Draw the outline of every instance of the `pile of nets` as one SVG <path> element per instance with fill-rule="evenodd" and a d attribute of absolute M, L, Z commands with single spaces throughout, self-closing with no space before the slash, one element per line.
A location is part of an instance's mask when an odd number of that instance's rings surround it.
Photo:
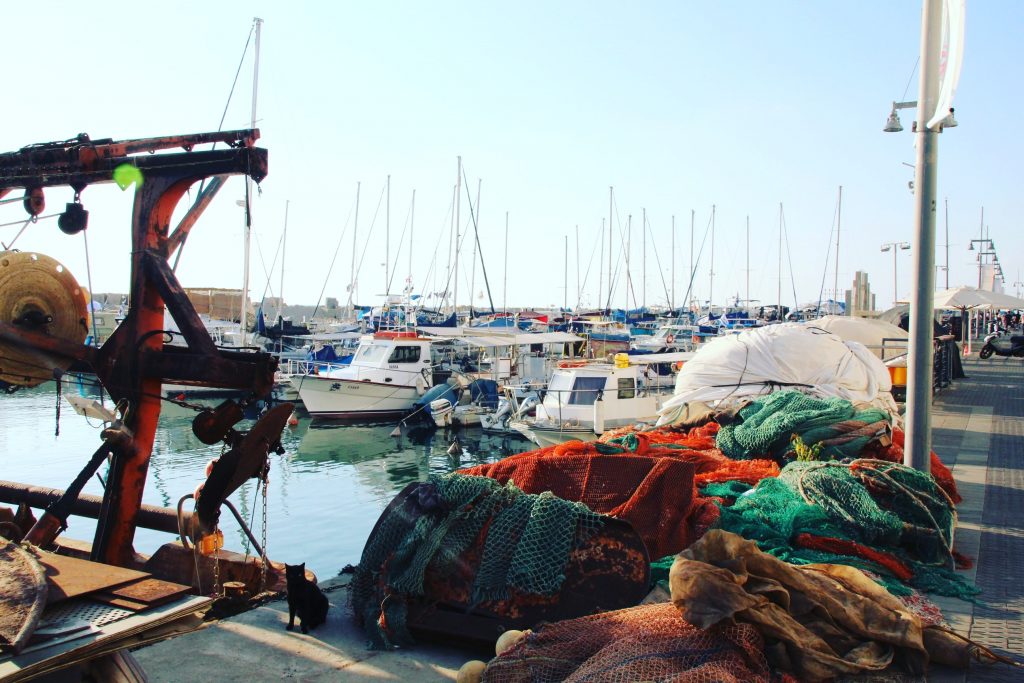
<path fill-rule="evenodd" d="M 687 623 L 670 602 L 643 606 L 549 624 L 539 631 L 532 633 L 488 664 L 482 680 L 488 683 L 553 683 L 557 682 L 622 683 L 637 681 L 675 681 L 681 683 L 768 683 L 784 679 L 772 673 L 764 654 L 764 639 L 751 624 L 723 625 L 704 630 Z"/>
<path fill-rule="evenodd" d="M 822 444 L 821 458 L 830 459 L 856 457 L 871 440 L 885 433 L 890 425 L 889 413 L 877 408 L 856 409 L 850 401 L 835 397 L 820 399 L 795 391 L 782 391 L 773 393 L 747 404 L 738 411 L 739 422 L 727 425 L 718 432 L 716 446 L 727 456 L 737 459 L 770 456 L 777 459 L 783 457 L 790 449 L 792 435 L 798 435 L 805 444 Z"/>
<path fill-rule="evenodd" d="M 697 488 L 720 482 L 741 482 L 752 485 L 767 477 L 777 476 L 780 470 L 776 462 L 760 459 L 740 461 L 727 458 L 715 448 L 716 422 L 701 427 L 681 432 L 666 428 L 648 432 L 624 431 L 613 434 L 598 442 L 573 441 L 508 457 L 496 463 L 459 470 L 462 474 L 492 478 L 502 483 L 511 482 L 527 493 L 551 492 L 564 499 L 583 503 L 594 511 L 629 522 L 642 538 L 652 559 L 677 553 L 699 538 L 718 518 L 718 508 L 708 499 L 695 500 Z"/>
<path fill-rule="evenodd" d="M 910 595 L 909 586 L 936 593 L 968 599 L 978 591 L 954 573 L 952 551 L 956 515 L 952 501 L 929 475 L 896 463 L 874 460 L 855 460 L 849 463 L 823 462 L 793 462 L 785 466 L 778 478 L 767 479 L 738 496 L 732 505 L 723 505 L 717 527 L 757 542 L 761 550 L 793 564 L 825 562 L 851 565 L 878 575 L 880 582 L 896 595 Z"/>
<path fill-rule="evenodd" d="M 831 680 L 837 676 L 860 675 L 888 671 L 894 666 L 917 676 L 926 672 L 930 660 L 966 669 L 973 657 L 989 663 L 999 658 L 941 627 L 927 626 L 897 599 L 851 567 L 826 563 L 797 568 L 758 550 L 755 543 L 716 529 L 677 557 L 671 571 L 671 598 L 684 620 L 706 629 L 723 624 L 753 624 L 766 640 L 766 654 L 773 668 L 789 672 L 803 681 Z"/>
<path fill-rule="evenodd" d="M 475 556 L 470 594 L 461 597 L 470 605 L 506 599 L 514 593 L 547 596 L 555 595 L 563 583 L 566 563 L 571 550 L 602 528 L 603 518 L 583 505 L 558 498 L 549 492 L 537 495 L 526 494 L 512 484 L 502 484 L 490 478 L 451 474 L 431 476 L 427 483 L 416 485 L 404 499 L 397 500 L 385 511 L 367 541 L 350 585 L 351 606 L 370 637 L 372 646 L 382 648 L 413 642 L 407 627 L 407 598 L 425 596 L 429 575 L 449 580 L 468 571 L 467 554 Z"/>

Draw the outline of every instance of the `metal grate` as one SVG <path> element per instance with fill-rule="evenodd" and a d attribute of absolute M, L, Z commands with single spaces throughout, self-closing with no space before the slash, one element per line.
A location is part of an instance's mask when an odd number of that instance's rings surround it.
<path fill-rule="evenodd" d="M 85 622 L 97 628 L 133 615 L 131 611 L 86 599 L 75 599 L 62 602 L 49 608 L 45 611 L 40 623 L 40 629 L 53 630 L 69 623 Z"/>

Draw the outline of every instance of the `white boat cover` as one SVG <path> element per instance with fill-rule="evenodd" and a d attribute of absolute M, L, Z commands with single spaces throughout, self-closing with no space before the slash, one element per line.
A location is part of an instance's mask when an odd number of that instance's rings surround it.
<path fill-rule="evenodd" d="M 892 397 L 890 375 L 883 362 L 862 344 L 854 341 L 845 342 L 835 334 L 822 329 L 797 323 L 785 323 L 757 328 L 737 334 L 718 338 L 700 347 L 692 359 L 684 364 L 677 377 L 674 396 L 666 402 L 660 412 L 659 424 L 670 424 L 681 416 L 689 402 L 702 402 L 720 407 L 780 390 L 795 389 L 817 397 L 837 396 L 854 402 L 875 405 L 898 417 L 898 409 Z"/>
<path fill-rule="evenodd" d="M 802 324 L 809 327 L 817 327 L 833 333 L 845 341 L 854 341 L 862 343 L 877 356 L 885 361 L 907 353 L 908 343 L 908 332 L 899 327 L 883 320 L 857 317 L 828 315 Z"/>

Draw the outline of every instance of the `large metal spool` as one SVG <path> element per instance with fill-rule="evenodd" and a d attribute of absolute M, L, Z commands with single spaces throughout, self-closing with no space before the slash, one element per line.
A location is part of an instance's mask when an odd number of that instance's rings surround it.
<path fill-rule="evenodd" d="M 84 343 L 88 332 L 86 295 L 73 276 L 58 261 L 45 255 L 28 252 L 0 251 L 0 321 L 21 329 L 80 344 Z M 66 370 L 73 360 L 5 341 L 0 341 L 0 381 L 27 387 L 35 386 L 54 378 L 54 370 Z"/>

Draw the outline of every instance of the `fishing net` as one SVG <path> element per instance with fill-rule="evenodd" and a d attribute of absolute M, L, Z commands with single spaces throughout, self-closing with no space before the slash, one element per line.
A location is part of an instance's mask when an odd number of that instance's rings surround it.
<path fill-rule="evenodd" d="M 660 557 L 683 549 L 697 538 L 688 521 L 694 497 L 694 465 L 668 458 L 621 455 L 539 453 L 507 458 L 494 464 L 478 466 L 461 472 L 470 475 L 486 476 L 502 483 L 514 482 L 515 486 L 528 493 L 550 492 L 559 498 L 582 503 L 592 510 L 629 522 L 643 540 L 651 557 Z"/>
<path fill-rule="evenodd" d="M 451 474 L 434 475 L 391 503 L 371 532 L 350 586 L 351 605 L 358 619 L 364 624 L 373 646 L 382 647 L 413 642 L 406 624 L 407 612 L 406 598 L 426 596 L 432 592 L 430 576 L 444 580 L 459 576 L 468 581 L 467 594 L 458 596 L 470 606 L 523 594 L 543 596 L 555 596 L 565 578 L 565 568 L 570 551 L 603 527 L 603 518 L 583 505 L 560 499 L 549 493 L 528 495 L 509 482 L 506 486 L 490 478 Z M 469 568 L 473 576 L 464 576 Z"/>
<path fill-rule="evenodd" d="M 637 681 L 674 681 L 682 683 L 747 683 L 791 680 L 772 674 L 765 657 L 763 639 L 756 629 L 748 624 L 717 626 L 706 630 L 698 629 L 682 619 L 678 610 L 670 603 L 661 603 L 552 623 L 529 635 L 489 663 L 482 678 L 485 683 L 552 683 L 556 682 L 631 683 Z"/>
<path fill-rule="evenodd" d="M 898 429 L 893 429 L 891 443 L 887 445 L 877 442 L 868 445 L 862 453 L 860 457 L 877 459 L 900 463 L 904 462 L 904 451 L 905 435 L 903 431 Z M 940 460 L 933 450 L 930 454 L 930 471 L 932 476 L 941 489 L 946 493 L 954 504 L 959 504 L 962 500 L 951 472 L 949 468 Z"/>
<path fill-rule="evenodd" d="M 721 452 L 734 459 L 747 459 L 768 456 L 779 460 L 789 450 L 791 437 L 796 433 L 807 446 L 822 443 L 822 459 L 856 457 L 871 440 L 887 431 L 890 421 L 888 414 L 876 407 L 858 411 L 848 400 L 835 397 L 822 399 L 811 397 L 796 391 L 780 391 L 751 402 L 739 410 L 738 415 L 741 421 L 722 427 L 717 434 L 716 443 Z"/>
<path fill-rule="evenodd" d="M 792 462 L 783 469 L 779 477 L 764 479 L 753 489 L 736 497 L 733 505 L 723 504 L 718 527 L 754 541 L 767 553 L 793 564 L 828 562 L 853 566 L 877 574 L 879 581 L 897 596 L 911 593 L 906 583 L 925 591 L 968 599 L 979 592 L 951 570 L 953 531 L 957 520 L 952 502 L 929 475 L 895 463 L 861 459 L 848 464 L 817 462 Z"/>
<path fill-rule="evenodd" d="M 677 557 L 671 571 L 670 588 L 672 601 L 684 619 L 702 628 L 736 624 L 753 624 L 766 640 L 765 654 L 774 669 L 789 672 L 806 681 L 831 680 L 838 676 L 879 673 L 895 667 L 916 675 L 924 674 L 930 661 L 966 668 L 972 658 L 993 661 L 994 656 L 944 629 L 927 627 L 906 606 L 859 571 L 837 564 L 819 564 L 798 568 L 758 550 L 757 544 L 721 530 L 714 530 Z"/>

